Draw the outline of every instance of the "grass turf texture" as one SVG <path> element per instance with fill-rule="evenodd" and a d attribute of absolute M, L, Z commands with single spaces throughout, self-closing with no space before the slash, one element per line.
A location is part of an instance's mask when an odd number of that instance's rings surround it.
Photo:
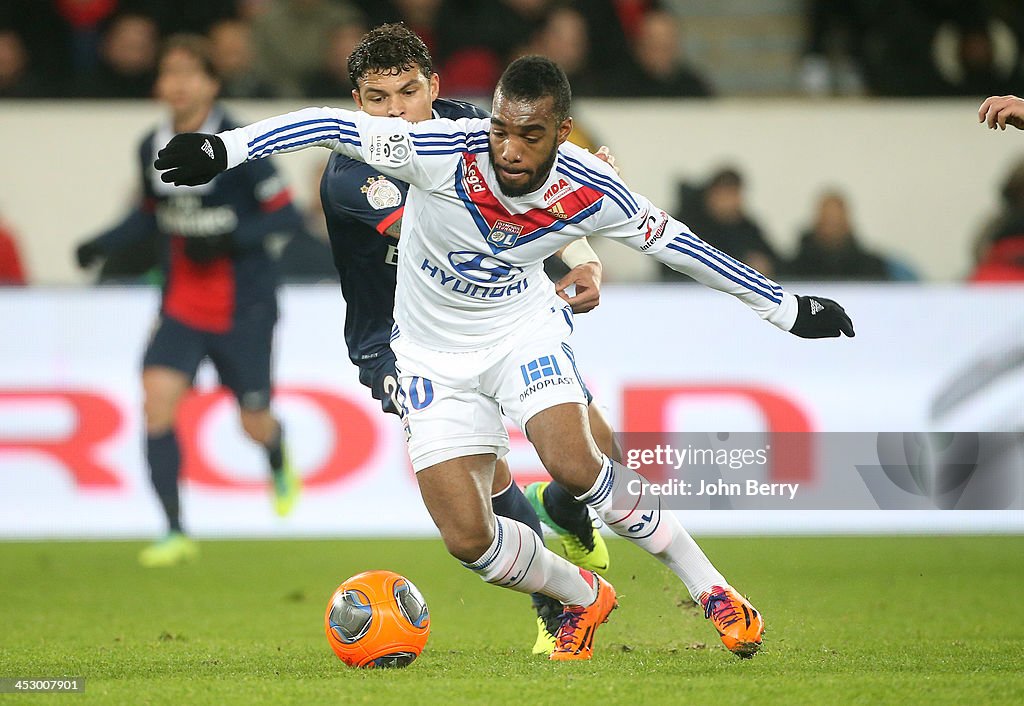
<path fill-rule="evenodd" d="M 383 703 L 461 703 L 563 704 L 581 697 L 595 703 L 726 703 L 731 704 L 1024 703 L 1021 639 L 1024 537 L 870 537 L 866 538 L 729 538 L 701 540 L 709 555 L 767 617 L 766 646 L 754 660 L 741 661 L 725 651 L 712 628 L 684 594 L 681 584 L 662 566 L 623 541 L 610 541 L 613 568 L 608 576 L 619 592 L 620 607 L 599 633 L 592 663 L 554 664 L 529 654 L 536 628 L 527 597 L 486 585 L 446 555 L 440 541 L 339 541 L 203 542 L 200 562 L 172 569 L 146 570 L 136 565 L 137 543 L 0 543 L 0 677 L 85 676 L 86 693 L 41 698 L 76 704 Z M 326 600 L 341 579 L 368 568 L 388 568 L 407 575 L 423 591 L 431 610 L 432 634 L 424 655 L 406 670 L 352 670 L 331 654 L 321 628 Z"/>

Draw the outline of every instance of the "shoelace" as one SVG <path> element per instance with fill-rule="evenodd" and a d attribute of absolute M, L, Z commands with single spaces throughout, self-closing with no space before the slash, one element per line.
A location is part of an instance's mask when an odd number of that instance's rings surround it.
<path fill-rule="evenodd" d="M 705 618 L 711 618 L 713 614 L 717 622 L 721 623 L 721 627 L 727 627 L 737 621 L 741 618 L 740 614 L 733 602 L 724 591 L 709 596 L 705 605 Z"/>
<path fill-rule="evenodd" d="M 572 645 L 574 633 L 578 628 L 579 622 L 583 615 L 585 609 L 581 607 L 573 609 L 565 609 L 559 616 L 561 626 L 558 635 L 558 649 L 563 650 Z"/>

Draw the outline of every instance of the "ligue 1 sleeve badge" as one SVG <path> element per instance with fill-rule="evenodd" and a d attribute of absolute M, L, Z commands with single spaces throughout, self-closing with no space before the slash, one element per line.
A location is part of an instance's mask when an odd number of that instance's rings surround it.
<path fill-rule="evenodd" d="M 368 177 L 365 184 L 360 189 L 366 196 L 368 202 L 372 208 L 379 210 L 398 207 L 402 204 L 403 195 L 399 188 L 385 176 L 379 175 L 375 177 Z"/>

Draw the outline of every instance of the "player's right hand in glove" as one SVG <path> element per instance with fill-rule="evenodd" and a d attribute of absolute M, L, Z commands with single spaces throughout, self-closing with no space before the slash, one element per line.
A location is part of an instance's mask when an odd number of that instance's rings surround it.
<path fill-rule="evenodd" d="M 227 151 L 223 142 L 217 135 L 200 133 L 183 133 L 174 136 L 163 149 L 159 151 L 154 165 L 157 170 L 164 172 L 161 176 L 162 181 L 180 186 L 193 186 L 207 183 L 227 168 Z"/>
<path fill-rule="evenodd" d="M 77 262 L 80 268 L 87 269 L 104 254 L 95 239 L 81 243 L 76 249 L 75 254 Z"/>
<path fill-rule="evenodd" d="M 839 337 L 842 333 L 849 337 L 855 336 L 852 320 L 838 303 L 830 299 L 814 296 L 805 296 L 797 295 L 798 305 L 798 311 L 796 320 L 790 332 L 802 338 L 820 338 Z"/>

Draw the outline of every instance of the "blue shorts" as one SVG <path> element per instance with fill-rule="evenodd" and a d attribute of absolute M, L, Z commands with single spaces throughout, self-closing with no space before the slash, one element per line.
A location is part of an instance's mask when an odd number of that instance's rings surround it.
<path fill-rule="evenodd" d="M 402 413 L 396 399 L 396 395 L 398 388 L 398 373 L 396 367 L 396 359 L 394 353 L 389 350 L 377 358 L 358 361 L 360 383 L 369 388 L 374 399 L 379 400 L 383 411 L 401 417 Z M 588 388 L 583 384 L 583 391 L 588 405 L 592 404 L 593 398 Z"/>
<path fill-rule="evenodd" d="M 162 315 L 143 357 L 143 368 L 158 366 L 167 367 L 180 371 L 192 381 L 202 360 L 208 356 L 215 368 L 222 384 L 232 391 L 242 409 L 256 411 L 268 408 L 271 396 L 271 350 L 277 312 L 270 306 L 256 305 L 237 317 L 232 329 L 224 333 L 215 333 L 198 330 L 166 315 Z"/>

